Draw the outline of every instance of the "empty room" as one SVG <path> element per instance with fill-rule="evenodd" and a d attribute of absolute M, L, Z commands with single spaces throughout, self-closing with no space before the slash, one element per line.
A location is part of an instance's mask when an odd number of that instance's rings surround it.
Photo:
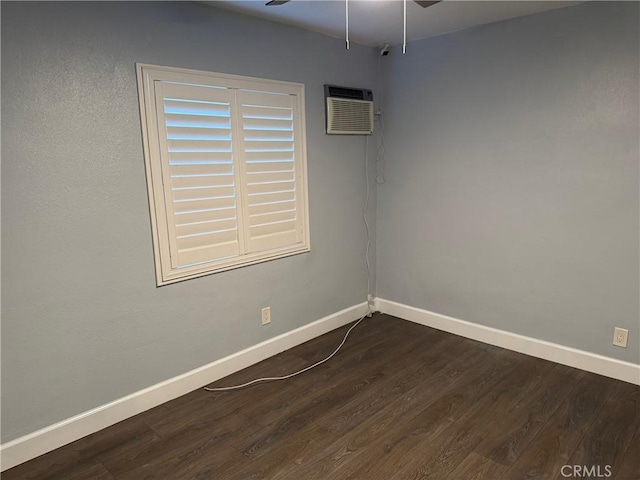
<path fill-rule="evenodd" d="M 633 1 L 220 0 L 216 1 L 1 1 L 1 419 L 0 472 L 2 480 L 185 480 L 401 480 L 640 479 L 640 3 Z"/>

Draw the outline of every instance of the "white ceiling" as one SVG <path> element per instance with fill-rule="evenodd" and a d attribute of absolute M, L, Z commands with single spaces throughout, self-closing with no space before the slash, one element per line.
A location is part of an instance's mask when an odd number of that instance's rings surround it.
<path fill-rule="evenodd" d="M 575 1 L 517 1 L 447 0 L 427 8 L 423 8 L 409 0 L 407 0 L 407 35 L 408 41 L 425 38 L 511 18 L 574 5 L 582 2 Z M 266 1 L 246 0 L 218 0 L 205 2 L 215 6 L 296 26 L 340 38 L 345 37 L 345 0 L 293 0 L 281 6 L 265 6 Z M 352 42 L 375 46 L 381 46 L 386 43 L 393 45 L 403 43 L 403 0 L 349 0 L 349 35 Z"/>

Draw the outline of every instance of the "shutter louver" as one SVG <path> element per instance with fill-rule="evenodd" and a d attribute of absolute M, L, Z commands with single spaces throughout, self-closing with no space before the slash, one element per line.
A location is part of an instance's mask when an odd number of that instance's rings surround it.
<path fill-rule="evenodd" d="M 243 162 L 245 182 L 244 186 L 248 250 L 254 252 L 275 249 L 294 245 L 302 240 L 301 200 L 298 189 L 298 172 L 296 166 L 298 120 L 296 116 L 296 97 L 291 95 L 239 90 L 237 95 L 241 118 Z"/>
<path fill-rule="evenodd" d="M 240 255 L 240 245 L 238 233 L 238 217 L 232 131 L 232 95 L 228 89 L 163 82 L 156 82 L 156 104 L 160 121 L 158 126 L 163 168 L 163 178 L 169 235 L 172 268 L 181 268 Z"/>

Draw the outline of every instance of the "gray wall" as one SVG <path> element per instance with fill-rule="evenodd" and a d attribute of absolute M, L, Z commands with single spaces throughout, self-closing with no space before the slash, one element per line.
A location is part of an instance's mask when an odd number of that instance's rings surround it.
<path fill-rule="evenodd" d="M 639 363 L 639 77 L 639 5 L 635 2 L 583 4 L 411 43 L 406 56 L 392 54 L 385 60 L 385 106 L 387 183 L 378 188 L 378 293 L 381 297 L 454 317 L 628 361 Z M 630 329 L 628 349 L 612 346 L 614 325 Z"/>
<path fill-rule="evenodd" d="M 2 3 L 2 442 L 6 441 L 119 398 L 355 304 L 366 300 L 365 236 L 360 213 L 364 200 L 364 138 L 323 135 L 323 82 L 373 88 L 378 53 L 373 49 L 354 45 L 347 53 L 343 41 L 197 4 L 141 2 Z M 134 62 L 184 67 L 305 83 L 306 90 L 311 243 L 312 252 L 156 289 Z M 260 309 L 268 304 L 272 309 L 272 325 L 260 327 Z"/>

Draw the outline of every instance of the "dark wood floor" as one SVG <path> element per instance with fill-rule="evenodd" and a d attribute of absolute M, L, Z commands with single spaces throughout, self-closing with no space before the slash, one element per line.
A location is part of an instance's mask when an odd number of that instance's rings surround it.
<path fill-rule="evenodd" d="M 441 480 L 562 479 L 562 465 L 600 466 L 600 476 L 617 480 L 640 479 L 640 387 L 480 343 L 383 315 L 376 315 L 357 326 L 341 352 L 328 363 L 293 379 L 227 393 L 212 393 L 198 390 L 5 472 L 1 479 L 132 480 L 212 479 L 371 480 L 437 479 Z M 334 349 L 347 327 L 313 340 L 216 383 L 218 387 L 244 381 L 260 376 L 287 373 L 321 359 Z"/>

